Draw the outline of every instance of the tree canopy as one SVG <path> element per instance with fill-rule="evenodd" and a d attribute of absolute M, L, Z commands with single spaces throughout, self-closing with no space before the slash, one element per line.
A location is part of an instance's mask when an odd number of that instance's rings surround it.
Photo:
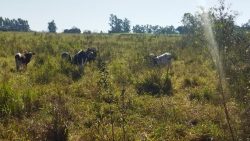
<path fill-rule="evenodd" d="M 109 19 L 110 23 L 109 23 L 111 30 L 110 28 L 109 33 L 129 33 L 130 31 L 130 21 L 126 18 L 123 20 L 118 18 L 116 15 L 112 14 L 111 14 Z"/>
<path fill-rule="evenodd" d="M 49 32 L 54 33 L 56 33 L 57 28 L 55 23 L 53 19 L 52 21 L 48 23 L 48 28 Z"/>
<path fill-rule="evenodd" d="M 72 27 L 71 29 L 66 29 L 65 28 L 64 33 L 81 33 L 81 30 L 80 29 L 76 27 Z"/>
<path fill-rule="evenodd" d="M 30 28 L 27 20 L 24 20 L 20 18 L 16 19 L 18 20 L 14 19 L 4 18 L 0 17 L 0 31 L 21 31 L 26 32 L 30 31 Z"/>

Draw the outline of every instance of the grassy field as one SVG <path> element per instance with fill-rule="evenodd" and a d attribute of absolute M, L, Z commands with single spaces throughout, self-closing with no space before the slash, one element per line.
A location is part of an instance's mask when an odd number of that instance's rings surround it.
<path fill-rule="evenodd" d="M 185 46 L 181 36 L 174 36 L 136 35 L 124 34 L 110 35 L 106 34 L 76 35 L 36 33 L 16 33 L 0 32 L 0 76 L 1 80 L 0 89 L 0 140 L 113 140 L 191 140 L 195 141 L 202 140 L 230 140 L 230 136 L 217 86 L 218 78 L 211 56 L 205 46 Z M 96 61 L 85 65 L 84 72 L 80 73 L 78 68 L 61 60 L 60 55 L 63 51 L 68 51 L 72 54 L 89 47 L 98 48 L 98 56 Z M 153 67 L 149 60 L 149 54 L 153 53 L 158 55 L 168 51 L 173 54 L 174 58 L 171 69 L 167 74 L 167 67 Z M 14 53 L 33 50 L 36 54 L 28 65 L 28 70 L 18 73 L 15 68 Z M 231 123 L 236 134 L 238 130 L 240 120 L 238 103 L 229 98 L 227 103 L 231 118 Z"/>

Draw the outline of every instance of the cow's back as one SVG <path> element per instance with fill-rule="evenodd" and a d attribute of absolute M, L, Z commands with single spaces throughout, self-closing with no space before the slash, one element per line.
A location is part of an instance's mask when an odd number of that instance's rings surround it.
<path fill-rule="evenodd" d="M 161 55 L 156 57 L 157 63 L 157 64 L 162 65 L 166 65 L 170 63 L 171 63 L 171 58 L 172 58 L 170 53 L 165 53 Z"/>

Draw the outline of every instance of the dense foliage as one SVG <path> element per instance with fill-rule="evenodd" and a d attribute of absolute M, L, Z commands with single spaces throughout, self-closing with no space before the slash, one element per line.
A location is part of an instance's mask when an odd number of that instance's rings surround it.
<path fill-rule="evenodd" d="M 109 33 L 129 33 L 130 31 L 130 21 L 126 18 L 123 20 L 118 18 L 116 15 L 112 14 L 111 14 L 109 19 L 109 23 L 111 30 L 110 28 Z"/>
<path fill-rule="evenodd" d="M 62 139 L 75 140 L 81 139 L 90 140 L 141 140 L 145 139 L 158 140 L 190 140 L 207 139 L 226 140 L 230 139 L 223 112 L 218 94 L 217 83 L 217 77 L 212 60 L 207 49 L 202 47 L 185 46 L 181 37 L 142 35 L 77 35 L 30 33 L 0 33 L 1 80 L 5 84 L 0 87 L 1 113 L 0 138 L 11 140 L 15 139 L 22 140 Z M 82 75 L 76 66 L 61 61 L 60 53 L 64 51 L 75 52 L 90 47 L 97 47 L 99 56 L 96 61 L 86 65 Z M 247 115 L 237 101 L 229 95 L 228 105 L 235 133 L 239 139 L 247 136 Z M 176 56 L 168 75 L 165 67 L 152 67 L 148 59 L 149 53 L 160 54 L 167 51 Z M 36 52 L 26 72 L 16 72 L 13 54 L 18 51 L 30 50 Z M 154 88 L 148 90 L 148 86 Z"/>
<path fill-rule="evenodd" d="M 18 20 L 14 19 L 4 18 L 0 17 L 0 31 L 20 31 L 25 32 L 30 31 L 30 28 L 27 20 L 24 20 L 20 18 L 16 19 Z"/>
<path fill-rule="evenodd" d="M 48 23 L 48 29 L 50 33 L 56 33 L 57 28 L 55 23 L 53 19 L 52 21 Z"/>
<path fill-rule="evenodd" d="M 249 104 L 250 98 L 250 34 L 234 24 L 234 19 L 238 16 L 224 5 L 224 1 L 220 0 L 220 5 L 209 10 L 194 14 L 185 13 L 182 20 L 183 25 L 178 28 L 179 33 L 183 33 L 183 36 L 167 36 L 159 34 L 93 34 L 88 31 L 84 31 L 85 34 L 66 34 L 6 32 L 0 32 L 0 140 L 99 140 L 103 141 L 114 140 L 189 140 L 193 141 L 212 140 L 248 140 L 250 136 L 250 108 Z M 99 51 L 95 61 L 84 65 L 84 70 L 80 71 L 78 67 L 61 59 L 61 53 L 67 51 L 73 54 L 82 49 L 86 50 L 88 48 L 95 48 Z M 204 26 L 208 24 L 203 15 L 208 15 L 214 37 L 218 47 L 218 52 L 222 66 L 222 71 L 225 77 L 225 81 L 221 81 L 221 73 L 214 62 L 213 53 L 210 49 L 210 44 L 206 34 Z M 29 64 L 27 70 L 19 72 L 15 70 L 14 53 L 31 51 L 36 53 Z M 150 57 L 151 53 L 158 55 L 169 51 L 173 56 L 173 61 L 170 70 L 163 66 L 153 66 Z M 128 30 L 129 21 L 120 19 L 112 14 L 110 20 L 112 33 L 117 33 L 118 30 Z M 144 26 L 137 26 L 141 33 L 154 33 L 161 27 L 148 25 Z M 222 99 L 221 83 L 223 83 L 224 96 Z M 225 106 L 229 113 L 225 115 Z M 167 27 L 173 31 L 174 27 Z"/>
<path fill-rule="evenodd" d="M 65 28 L 64 33 L 81 33 L 81 30 L 80 29 L 76 27 L 72 27 L 71 29 L 66 29 Z"/>

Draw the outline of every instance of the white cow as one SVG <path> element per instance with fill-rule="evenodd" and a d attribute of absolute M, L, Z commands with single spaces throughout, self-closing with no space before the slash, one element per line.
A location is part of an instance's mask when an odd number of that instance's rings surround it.
<path fill-rule="evenodd" d="M 169 53 L 167 52 L 161 55 L 157 56 L 156 57 L 155 60 L 156 58 L 156 63 L 159 65 L 167 65 L 171 63 L 172 55 Z"/>
<path fill-rule="evenodd" d="M 155 54 L 150 54 L 150 56 L 152 59 L 154 65 L 161 66 L 166 66 L 168 70 L 168 72 L 171 66 L 172 58 L 173 58 L 171 54 L 172 53 L 167 52 L 158 56 L 154 55 Z"/>

